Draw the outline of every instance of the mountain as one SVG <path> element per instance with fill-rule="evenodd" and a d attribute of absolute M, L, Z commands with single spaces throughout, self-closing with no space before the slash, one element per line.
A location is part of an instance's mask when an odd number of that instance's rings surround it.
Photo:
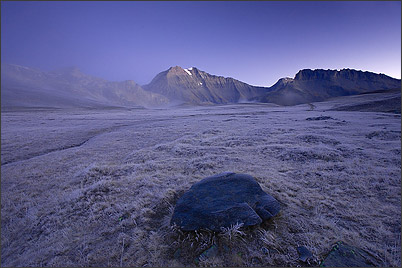
<path fill-rule="evenodd" d="M 165 104 L 169 102 L 167 98 L 158 94 L 145 91 L 141 86 L 130 80 L 121 82 L 112 82 L 99 78 L 87 75 L 81 72 L 78 68 L 72 67 L 49 72 L 44 72 L 36 69 L 10 64 L 1 64 L 1 107 L 90 107 L 113 106 L 153 106 Z"/>
<path fill-rule="evenodd" d="M 282 78 L 271 87 L 258 87 L 250 85 L 229 77 L 215 76 L 194 67 L 186 69 L 176 66 L 158 74 L 150 83 L 142 87 L 131 80 L 116 82 L 109 81 L 82 73 L 78 68 L 72 67 L 46 72 L 31 68 L 10 64 L 1 63 L 1 107 L 90 107 L 121 106 L 128 107 L 137 106 L 152 107 L 184 103 L 191 104 L 223 104 L 247 101 L 271 103 L 282 105 L 293 105 L 326 100 L 333 97 L 363 94 L 378 91 L 401 88 L 401 80 L 392 78 L 383 74 L 378 74 L 348 69 L 337 70 L 309 69 L 300 70 L 293 78 Z"/>
<path fill-rule="evenodd" d="M 318 101 L 322 101 L 333 97 L 342 96 L 353 95 L 372 92 L 372 91 L 385 90 L 397 88 L 401 88 L 401 80 L 392 78 L 383 74 L 377 74 L 370 72 L 357 71 L 352 69 L 332 70 L 314 69 L 316 70 L 304 69 L 298 72 L 294 78 L 285 78 L 279 79 L 277 83 L 272 86 L 265 94 L 251 99 L 260 102 L 271 102 L 282 105 L 293 105 Z"/>
<path fill-rule="evenodd" d="M 186 69 L 176 66 L 170 68 L 167 70 L 158 74 L 149 84 L 142 86 L 146 90 L 163 95 L 167 97 L 173 102 L 177 101 L 195 104 L 208 103 L 215 104 L 236 103 L 242 101 L 247 101 L 248 99 L 260 96 L 266 92 L 268 88 L 252 86 L 232 78 L 227 78 L 220 76 L 211 75 L 194 67 Z"/>

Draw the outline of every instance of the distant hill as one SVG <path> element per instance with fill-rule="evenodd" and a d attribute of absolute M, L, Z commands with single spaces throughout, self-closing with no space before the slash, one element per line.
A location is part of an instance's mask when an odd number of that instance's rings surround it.
<path fill-rule="evenodd" d="M 275 84 L 263 95 L 253 98 L 253 100 L 260 102 L 270 102 L 282 105 L 293 105 L 318 101 L 322 101 L 332 97 L 353 95 L 372 92 L 373 91 L 392 89 L 401 87 L 401 80 L 392 78 L 383 74 L 377 74 L 370 72 L 357 71 L 352 69 L 330 70 L 317 69 L 315 70 L 305 69 L 298 72 L 294 78 L 282 78 Z"/>
<path fill-rule="evenodd" d="M 242 101 L 246 101 L 250 99 L 261 95 L 267 92 L 268 88 L 252 86 L 232 78 L 228 78 L 220 76 L 216 76 L 200 70 L 194 67 L 186 69 L 176 66 L 170 68 L 167 70 L 158 74 L 149 84 L 142 86 L 146 90 L 166 96 L 172 101 L 177 101 L 195 104 L 207 103 L 214 104 L 236 103 Z"/>
<path fill-rule="evenodd" d="M 169 103 L 168 99 L 164 96 L 146 91 L 133 81 L 113 82 L 84 74 L 78 68 L 66 68 L 50 72 L 44 72 L 36 69 L 10 64 L 1 64 L 1 107 L 87 107 L 120 106 L 153 106 Z"/>

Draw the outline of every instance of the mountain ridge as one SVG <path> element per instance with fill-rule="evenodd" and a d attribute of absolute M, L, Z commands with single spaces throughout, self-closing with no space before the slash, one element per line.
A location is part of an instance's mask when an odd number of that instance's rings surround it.
<path fill-rule="evenodd" d="M 318 101 L 322 101 L 334 97 L 362 94 L 377 90 L 384 90 L 401 87 L 401 80 L 393 78 L 384 74 L 378 74 L 370 72 L 345 68 L 340 70 L 308 69 L 302 69 L 296 74 L 294 78 L 283 78 L 278 80 L 274 85 L 270 87 L 271 90 L 263 95 L 252 99 L 261 102 L 272 102 L 281 105 L 294 105 Z"/>
<path fill-rule="evenodd" d="M 114 82 L 82 73 L 77 67 L 68 67 L 48 72 L 44 72 L 38 69 L 12 64 L 1 63 L 2 106 L 16 105 L 18 98 L 26 100 L 20 105 L 27 105 L 31 102 L 49 98 L 57 103 L 66 103 L 71 106 L 91 106 L 95 105 L 130 106 L 137 105 L 150 107 L 183 104 L 202 105 L 223 104 L 245 102 L 252 102 L 273 103 L 281 105 L 294 105 L 324 100 L 334 97 L 361 94 L 401 87 L 401 80 L 382 74 L 345 68 L 340 70 L 322 69 L 303 69 L 298 71 L 293 78 L 287 77 L 279 79 L 275 84 L 270 87 L 253 86 L 233 78 L 210 74 L 195 67 L 185 68 L 174 66 L 157 74 L 148 84 L 142 86 L 131 80 Z"/>

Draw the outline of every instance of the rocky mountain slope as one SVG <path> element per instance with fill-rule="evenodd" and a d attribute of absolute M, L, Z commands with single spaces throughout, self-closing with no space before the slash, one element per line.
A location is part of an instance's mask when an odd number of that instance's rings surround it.
<path fill-rule="evenodd" d="M 209 74 L 194 67 L 186 69 L 176 66 L 170 68 L 167 70 L 158 74 L 149 84 L 143 86 L 143 88 L 151 92 L 158 93 L 167 97 L 172 101 L 186 102 L 195 104 L 208 103 L 216 104 L 235 103 L 248 100 L 261 95 L 267 92 L 268 88 L 252 86 L 232 78 L 228 78 Z"/>
<path fill-rule="evenodd" d="M 298 72 L 294 78 L 285 78 L 279 79 L 277 83 L 272 86 L 268 92 L 258 97 L 252 99 L 260 102 L 271 102 L 282 105 L 292 105 L 326 100 L 332 97 L 352 95 L 373 92 L 371 91 L 386 90 L 401 87 L 401 80 L 392 78 L 383 74 L 377 74 L 370 72 L 357 71 L 352 69 L 330 70 L 317 69 L 315 70 L 305 69 Z"/>
<path fill-rule="evenodd" d="M 158 74 L 149 84 L 141 86 L 130 80 L 119 82 L 112 82 L 85 74 L 76 68 L 65 68 L 57 71 L 47 72 L 21 66 L 9 64 L 1 64 L 1 102 L 2 108 L 9 107 L 71 107 L 138 106 L 152 107 L 164 105 L 189 104 L 219 104 L 236 103 L 246 101 L 273 103 L 281 105 L 293 105 L 326 100 L 333 97 L 354 95 L 386 90 L 401 88 L 401 80 L 392 78 L 383 74 L 378 74 L 347 69 L 339 70 L 305 69 L 298 72 L 294 78 L 281 78 L 273 87 L 258 87 L 247 84 L 232 78 L 212 75 L 193 67 L 186 69 L 176 66 Z"/>
<path fill-rule="evenodd" d="M 148 106 L 154 106 L 168 103 L 168 99 L 158 94 L 146 91 L 133 81 L 113 82 L 84 74 L 78 68 L 67 68 L 50 72 L 46 72 L 26 67 L 9 64 L 1 64 L 1 107 L 87 107 L 110 106 L 131 106 L 135 105 Z"/>

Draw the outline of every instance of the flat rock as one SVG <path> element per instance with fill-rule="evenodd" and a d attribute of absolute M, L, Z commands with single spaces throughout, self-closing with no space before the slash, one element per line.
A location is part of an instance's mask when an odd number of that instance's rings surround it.
<path fill-rule="evenodd" d="M 378 266 L 378 265 L 374 257 L 369 254 L 361 249 L 349 245 L 339 240 L 329 253 L 325 259 L 321 262 L 320 267 L 369 267 Z"/>
<path fill-rule="evenodd" d="M 190 231 L 204 229 L 215 231 L 221 231 L 221 227 L 228 227 L 238 224 L 243 224 L 243 226 L 251 226 L 259 224 L 269 219 L 279 213 L 280 209 L 280 204 L 276 199 L 263 191 L 260 186 L 252 176 L 245 174 L 239 174 L 227 172 L 206 178 L 195 184 L 179 199 L 175 207 L 171 220 L 171 224 L 175 224 L 185 231 Z"/>

